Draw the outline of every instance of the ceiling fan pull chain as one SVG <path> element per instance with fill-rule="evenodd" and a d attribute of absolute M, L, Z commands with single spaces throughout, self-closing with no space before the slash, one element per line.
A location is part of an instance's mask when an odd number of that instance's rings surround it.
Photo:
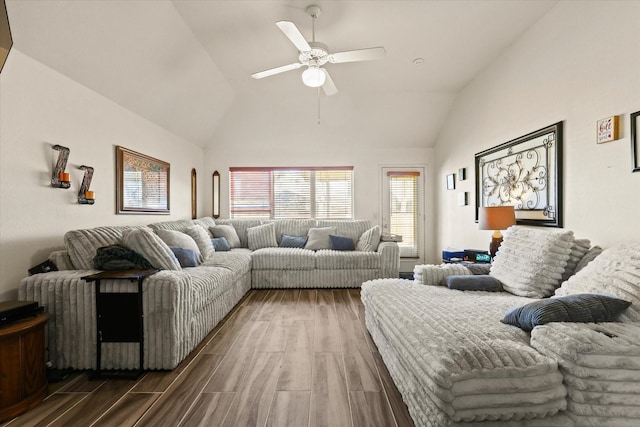
<path fill-rule="evenodd" d="M 321 124 L 320 115 L 320 87 L 318 87 L 317 90 L 317 124 L 319 125 Z"/>

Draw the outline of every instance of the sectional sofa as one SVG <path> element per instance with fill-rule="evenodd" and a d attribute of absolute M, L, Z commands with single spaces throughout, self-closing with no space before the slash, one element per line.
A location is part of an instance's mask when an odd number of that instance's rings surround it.
<path fill-rule="evenodd" d="M 172 369 L 182 361 L 239 301 L 250 288 L 359 287 L 366 279 L 398 277 L 399 249 L 395 242 L 380 242 L 380 228 L 362 220 L 344 221 L 288 220 L 215 220 L 206 218 L 161 222 L 139 227 L 110 226 L 68 231 L 64 237 L 65 249 L 53 252 L 50 257 L 59 270 L 30 276 L 21 281 L 18 291 L 20 300 L 39 301 L 50 314 L 47 337 L 48 359 L 55 368 L 96 369 L 96 322 L 94 286 L 81 278 L 96 272 L 93 264 L 100 248 L 121 245 L 141 255 L 160 271 L 143 281 L 144 340 L 144 369 Z M 103 343 L 102 348 L 102 369 L 134 369 L 138 367 L 138 345 L 134 343 Z M 102 292 L 135 292 L 138 285 L 125 281 L 102 280 Z M 229 250 L 215 250 L 214 245 L 217 233 L 224 235 Z M 198 256 L 183 261 L 176 256 L 185 253 Z M 341 244 L 340 248 L 354 250 L 333 250 L 332 240 Z"/>
<path fill-rule="evenodd" d="M 407 406 L 416 426 L 483 425 L 519 426 L 640 426 L 640 243 L 621 244 L 603 251 L 584 239 L 575 239 L 571 231 L 535 229 L 514 226 L 505 233 L 504 241 L 487 276 L 474 276 L 461 265 L 425 265 L 416 267 L 415 280 L 386 279 L 369 281 L 361 286 L 366 325 Z"/>

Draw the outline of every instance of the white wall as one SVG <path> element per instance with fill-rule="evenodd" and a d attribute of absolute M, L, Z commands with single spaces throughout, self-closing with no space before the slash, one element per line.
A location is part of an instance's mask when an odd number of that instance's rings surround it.
<path fill-rule="evenodd" d="M 191 218 L 190 178 L 191 168 L 197 168 L 199 195 L 204 193 L 202 149 L 173 135 L 23 54 L 14 48 L 11 52 L 0 78 L 0 300 L 15 298 L 19 280 L 27 275 L 27 269 L 45 260 L 51 251 L 62 247 L 64 233 L 71 229 L 86 228 L 100 225 L 141 224 L 173 219 Z M 119 145 L 171 163 L 170 215 L 115 215 L 115 147 Z M 50 149 L 55 143 L 71 148 L 67 169 L 71 174 L 72 186 L 67 190 L 50 187 L 50 178 L 59 152 Z M 77 203 L 77 193 L 84 173 L 78 168 L 82 163 L 95 168 L 91 189 L 96 192 L 96 205 L 81 205 Z M 202 196 L 199 205 L 201 212 L 204 205 Z"/>
<path fill-rule="evenodd" d="M 229 167 L 246 166 L 354 166 L 354 211 L 356 219 L 368 219 L 373 224 L 381 224 L 381 190 L 382 178 L 379 173 L 382 166 L 425 166 L 426 171 L 425 184 L 426 215 L 425 237 L 425 249 L 430 259 L 434 249 L 434 230 L 433 187 L 434 156 L 432 148 L 405 148 L 389 149 L 377 148 L 389 135 L 367 135 L 369 148 L 365 147 L 355 141 L 359 137 L 332 130 L 329 125 L 325 128 L 310 122 L 308 135 L 303 140 L 292 138 L 285 128 L 280 134 L 256 131 L 252 135 L 245 135 L 245 130 L 240 126 L 238 131 L 243 137 L 237 136 L 231 131 L 205 150 L 205 160 L 207 177 L 205 194 L 210 198 L 206 201 L 205 214 L 211 214 L 211 174 L 217 169 L 221 175 L 221 217 L 229 218 Z M 398 145 L 402 146 L 403 141 L 398 141 Z M 355 140 L 350 142 L 350 137 Z"/>
<path fill-rule="evenodd" d="M 576 236 L 589 238 L 593 243 L 606 247 L 621 241 L 640 239 L 640 173 L 631 173 L 629 114 L 640 109 L 640 2 L 561 2 L 465 89 L 456 101 L 436 144 L 437 164 L 438 246 L 487 248 L 491 232 L 478 230 L 474 220 L 475 193 L 474 186 L 474 154 L 559 121 L 564 121 L 564 227 L 574 231 Z M 595 141 L 596 120 L 614 115 L 620 115 L 620 139 L 609 143 L 597 145 Z M 472 178 L 459 184 L 457 191 L 445 191 L 444 185 L 445 176 L 461 167 L 465 167 Z M 457 207 L 456 200 L 458 191 L 470 191 L 471 203 L 466 207 Z"/>

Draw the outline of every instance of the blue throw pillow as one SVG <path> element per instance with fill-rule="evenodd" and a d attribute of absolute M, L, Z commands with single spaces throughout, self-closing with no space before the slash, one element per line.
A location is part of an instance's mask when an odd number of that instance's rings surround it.
<path fill-rule="evenodd" d="M 465 291 L 480 291 L 499 292 L 503 290 L 501 281 L 489 275 L 453 275 L 447 277 L 446 280 L 447 288 Z"/>
<path fill-rule="evenodd" d="M 211 241 L 214 248 L 216 252 L 227 251 L 231 249 L 230 245 L 228 241 L 225 237 L 219 237 L 215 238 L 212 238 Z"/>
<path fill-rule="evenodd" d="M 305 236 L 291 236 L 283 234 L 279 247 L 300 248 L 304 248 L 307 242 L 308 238 Z"/>
<path fill-rule="evenodd" d="M 329 235 L 330 241 L 331 239 L 332 249 L 336 250 L 345 251 L 351 251 L 355 250 L 355 246 L 354 241 L 350 238 L 342 236 L 333 235 Z"/>
<path fill-rule="evenodd" d="M 626 308 L 630 306 L 632 302 L 599 294 L 575 294 L 567 296 L 538 300 L 527 305 L 510 310 L 501 321 L 504 323 L 519 327 L 526 331 L 531 331 L 535 326 L 553 322 L 580 322 L 585 323 L 614 321 Z"/>
<path fill-rule="evenodd" d="M 173 247 L 169 247 L 177 259 L 179 263 L 182 268 L 189 267 L 198 267 L 198 255 L 192 250 L 183 248 Z"/>

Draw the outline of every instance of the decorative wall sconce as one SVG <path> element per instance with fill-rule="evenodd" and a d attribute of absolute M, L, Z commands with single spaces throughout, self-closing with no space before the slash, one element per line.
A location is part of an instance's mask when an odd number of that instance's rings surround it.
<path fill-rule="evenodd" d="M 61 146 L 56 144 L 51 148 L 59 152 L 57 161 L 52 174 L 51 182 L 51 186 L 57 188 L 62 188 L 66 189 L 70 188 L 70 174 L 65 172 L 66 166 L 68 159 L 70 150 L 66 147 Z"/>
<path fill-rule="evenodd" d="M 213 199 L 212 214 L 213 218 L 220 218 L 220 175 L 218 171 L 214 171 L 213 176 L 213 189 L 212 193 Z"/>
<path fill-rule="evenodd" d="M 83 180 L 78 193 L 78 203 L 83 204 L 95 204 L 95 192 L 89 190 L 92 179 L 94 168 L 89 166 L 81 165 L 78 169 L 85 170 Z"/>

